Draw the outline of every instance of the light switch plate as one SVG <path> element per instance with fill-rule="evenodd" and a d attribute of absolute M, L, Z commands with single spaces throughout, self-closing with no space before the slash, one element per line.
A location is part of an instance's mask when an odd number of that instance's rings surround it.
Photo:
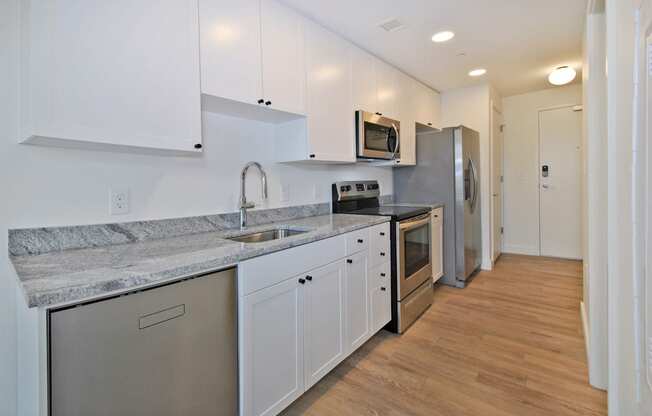
<path fill-rule="evenodd" d="M 125 188 L 111 188 L 110 191 L 110 208 L 109 206 L 110 215 L 124 215 L 129 213 L 130 209 L 130 196 L 129 189 Z"/>

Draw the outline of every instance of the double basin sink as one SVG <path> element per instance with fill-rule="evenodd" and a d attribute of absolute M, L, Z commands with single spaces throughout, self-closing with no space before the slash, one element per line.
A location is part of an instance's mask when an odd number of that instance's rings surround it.
<path fill-rule="evenodd" d="M 281 239 L 302 234 L 308 232 L 308 230 L 301 230 L 284 227 L 252 233 L 244 234 L 227 238 L 230 240 L 243 243 L 259 243 Z"/>

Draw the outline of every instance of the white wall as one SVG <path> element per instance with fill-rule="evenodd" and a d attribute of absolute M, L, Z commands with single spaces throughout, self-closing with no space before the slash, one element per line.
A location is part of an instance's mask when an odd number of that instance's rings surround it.
<path fill-rule="evenodd" d="M 504 233 L 503 248 L 505 252 L 534 255 L 539 255 L 539 191 L 538 186 L 539 164 L 538 160 L 539 110 L 562 105 L 573 105 L 582 103 L 582 88 L 579 83 L 568 86 L 555 88 L 503 98 L 503 112 L 505 125 L 504 136 L 504 197 L 503 201 L 504 225 Z"/>
<path fill-rule="evenodd" d="M 583 87 L 584 122 L 583 153 L 584 159 L 583 214 L 583 270 L 583 320 L 589 367 L 589 381 L 594 387 L 606 389 L 608 384 L 607 271 L 607 212 L 607 161 L 608 157 L 607 140 L 606 65 L 604 0 L 590 0 L 588 6 L 584 42 Z"/>
<path fill-rule="evenodd" d="M 361 166 L 312 166 L 280 165 L 274 163 L 274 141 L 270 125 L 205 113 L 203 126 L 205 151 L 201 157 L 172 157 L 38 147 L 17 144 L 17 88 L 18 81 L 17 0 L 0 1 L 0 142 L 0 253 L 7 253 L 7 228 L 95 223 L 188 216 L 235 211 L 239 192 L 239 176 L 241 167 L 249 160 L 260 161 L 268 172 L 270 191 L 267 207 L 330 201 L 330 183 L 338 180 L 379 179 L 383 193 L 392 193 L 392 169 Z M 6 255 L 0 256 L 0 369 L 0 415 L 14 415 L 16 411 L 16 306 L 15 301 L 16 277 Z M 110 216 L 108 210 L 108 192 L 112 186 L 129 187 L 131 192 L 131 213 L 124 216 Z M 255 174 L 250 176 L 249 197 L 256 202 L 260 200 L 259 183 Z M 281 183 L 289 185 L 290 199 L 285 203 L 280 202 L 280 187 Z"/>
<path fill-rule="evenodd" d="M 441 94 L 442 106 L 442 126 L 447 127 L 464 125 L 478 132 L 480 136 L 480 169 L 482 224 L 482 269 L 491 270 L 492 264 L 491 246 L 492 242 L 491 223 L 491 198 L 490 193 L 491 177 L 490 172 L 491 166 L 490 129 L 491 102 L 492 98 L 500 107 L 500 94 L 488 84 L 446 91 Z"/>

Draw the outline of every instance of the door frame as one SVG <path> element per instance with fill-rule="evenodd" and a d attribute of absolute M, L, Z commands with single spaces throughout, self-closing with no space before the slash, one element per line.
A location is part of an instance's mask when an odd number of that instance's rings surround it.
<path fill-rule="evenodd" d="M 537 112 L 537 164 L 536 169 L 538 190 L 537 195 L 538 225 L 537 223 L 538 235 L 538 256 L 542 256 L 541 251 L 541 177 L 540 173 L 541 163 L 541 113 L 547 111 L 559 110 L 560 109 L 581 107 L 583 112 L 583 103 L 575 104 L 564 104 L 541 108 Z M 580 192 L 582 191 L 583 179 L 580 171 Z M 572 259 L 575 260 L 583 260 L 581 259 Z M 581 142 L 581 136 L 580 138 L 580 144 Z"/>
<path fill-rule="evenodd" d="M 497 106 L 494 100 L 490 100 L 490 159 L 489 163 L 490 167 L 490 225 L 491 232 L 490 245 L 490 255 L 492 266 L 494 265 L 502 253 L 503 249 L 504 237 L 501 237 L 501 245 L 500 254 L 494 258 L 494 254 L 496 251 L 494 246 L 495 240 L 496 227 L 502 227 L 504 223 L 504 181 L 499 182 L 498 187 L 500 187 L 501 211 L 501 218 L 502 224 L 498 225 L 494 222 L 495 214 L 495 208 L 493 198 L 494 191 L 496 188 L 496 184 L 494 180 L 494 171 L 496 168 L 494 164 L 496 148 L 495 150 L 496 139 L 494 135 L 494 129 L 496 122 L 494 115 L 494 111 L 502 116 L 502 121 L 501 126 L 505 127 L 504 120 L 504 115 L 502 109 Z M 500 176 L 504 178 L 504 132 L 500 132 L 503 136 L 503 142 L 502 151 L 500 157 L 503 170 Z"/>

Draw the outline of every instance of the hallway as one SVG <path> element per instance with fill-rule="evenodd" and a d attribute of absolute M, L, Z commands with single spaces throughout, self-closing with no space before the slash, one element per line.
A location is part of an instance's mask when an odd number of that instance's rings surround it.
<path fill-rule="evenodd" d="M 519 416 L 607 415 L 607 394 L 588 386 L 586 355 L 579 309 L 582 287 L 581 262 L 503 254 L 492 272 L 481 272 L 464 291 L 444 286 L 436 287 L 434 304 L 416 324 L 401 337 L 382 331 L 328 375 L 289 408 L 283 415 L 374 415 Z"/>

